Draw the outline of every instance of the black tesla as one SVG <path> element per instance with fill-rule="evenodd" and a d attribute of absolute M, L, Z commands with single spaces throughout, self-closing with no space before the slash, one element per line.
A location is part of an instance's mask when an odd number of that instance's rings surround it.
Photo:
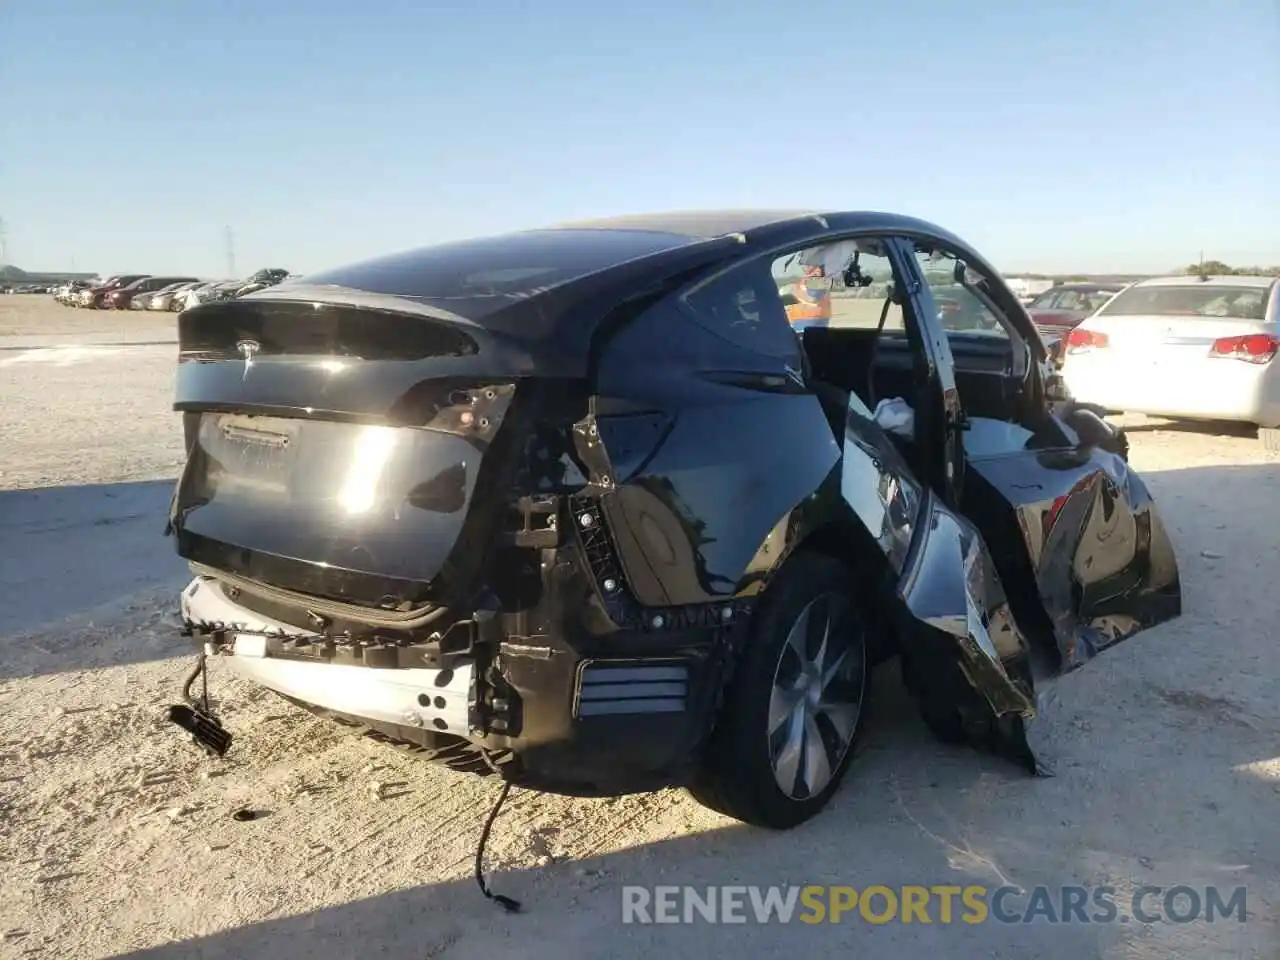
<path fill-rule="evenodd" d="M 176 405 L 185 425 L 188 460 L 174 494 L 169 531 L 196 575 L 180 598 L 187 629 L 202 651 L 175 719 L 217 753 L 231 738 L 194 685 L 208 656 L 304 707 L 458 768 L 553 792 L 595 796 L 685 783 L 702 802 L 749 823 L 784 829 L 812 817 L 838 789 L 863 720 L 869 667 L 895 655 L 924 719 L 939 737 L 994 749 L 1036 769 L 1026 737 L 1038 683 L 1181 611 L 1177 560 L 1143 481 L 1128 467 L 1125 435 L 1066 396 L 1028 314 L 988 262 L 956 236 L 928 223 L 881 212 L 718 211 L 650 215 L 588 222 L 429 247 L 336 269 L 181 313 Z M 778 289 L 777 267 L 799 254 L 830 287 L 831 324 L 795 332 Z"/>

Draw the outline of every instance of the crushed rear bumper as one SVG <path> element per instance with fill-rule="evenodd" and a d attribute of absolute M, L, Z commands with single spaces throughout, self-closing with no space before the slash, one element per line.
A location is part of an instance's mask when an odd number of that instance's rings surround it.
<path fill-rule="evenodd" d="M 200 575 L 181 594 L 182 615 L 188 624 L 224 626 L 214 647 L 218 658 L 231 672 L 319 713 L 367 728 L 373 735 L 417 747 L 458 769 L 484 772 L 491 763 L 502 765 L 504 775 L 522 786 L 566 794 L 594 796 L 644 791 L 684 782 L 709 728 L 725 665 L 713 630 L 695 629 L 661 636 L 614 633 L 607 640 L 608 649 L 575 649 L 551 637 L 498 636 L 466 655 L 455 654 L 407 667 L 403 649 L 397 666 L 368 666 L 357 659 L 339 662 L 316 655 L 326 638 L 256 612 L 232 599 L 215 578 Z M 204 644 L 209 634 L 196 630 L 195 637 Z"/>

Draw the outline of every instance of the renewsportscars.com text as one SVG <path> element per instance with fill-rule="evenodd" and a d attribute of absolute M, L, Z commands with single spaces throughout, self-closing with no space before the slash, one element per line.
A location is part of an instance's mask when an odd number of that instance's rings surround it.
<path fill-rule="evenodd" d="M 659 924 L 721 923 L 872 923 L 979 924 L 993 922 L 1011 924 L 1046 923 L 1185 923 L 1247 920 L 1246 887 L 1141 886 L 1123 893 L 1110 886 L 1035 887 L 1029 891 L 1010 886 L 908 885 L 897 887 L 880 886 L 792 885 L 784 886 L 623 886 L 622 891 L 622 923 Z"/>

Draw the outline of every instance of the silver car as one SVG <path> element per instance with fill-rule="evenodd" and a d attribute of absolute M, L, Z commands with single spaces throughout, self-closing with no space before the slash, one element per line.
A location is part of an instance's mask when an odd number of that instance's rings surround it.
<path fill-rule="evenodd" d="M 146 305 L 146 309 L 165 311 L 172 309 L 173 302 L 186 291 L 202 284 L 202 281 L 186 281 L 171 285 L 157 292 L 150 297 Z"/>

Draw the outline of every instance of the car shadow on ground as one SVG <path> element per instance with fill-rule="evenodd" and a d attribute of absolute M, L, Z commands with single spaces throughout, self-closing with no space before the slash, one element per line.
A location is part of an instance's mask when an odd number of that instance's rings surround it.
<path fill-rule="evenodd" d="M 100 644 L 80 645 L 72 642 L 44 652 L 23 650 L 24 636 L 56 627 L 71 636 L 91 624 L 99 626 L 168 595 L 170 607 L 188 576 L 170 541 L 162 536 L 174 480 L 43 488 L 0 492 L 0 677 L 43 674 L 103 665 L 145 661 L 164 655 L 144 644 L 122 642 L 118 655 L 106 661 Z"/>
<path fill-rule="evenodd" d="M 1207 436 L 1236 437 L 1250 439 L 1257 439 L 1257 427 L 1250 423 L 1227 421 L 1204 421 L 1169 418 L 1145 417 L 1123 426 L 1126 433 L 1156 433 L 1193 434 Z"/>
<path fill-rule="evenodd" d="M 247 923 L 229 906 L 211 904 L 203 926 L 231 929 L 127 955 L 132 960 L 215 960 L 259 956 L 324 960 L 377 956 L 415 958 L 707 957 L 712 956 L 891 956 L 928 951 L 949 957 L 1272 957 L 1280 938 L 1280 825 L 1273 814 L 1280 789 L 1280 709 L 1274 696 L 1280 668 L 1268 626 L 1280 616 L 1280 594 L 1267 581 L 1280 564 L 1273 494 L 1280 464 L 1150 472 L 1146 475 L 1179 552 L 1185 615 L 1117 646 L 1092 663 L 1045 686 L 1034 742 L 1056 772 L 1052 778 L 1031 778 L 1006 762 L 929 740 L 888 663 L 876 676 L 874 716 L 850 776 L 828 810 L 800 829 L 782 835 L 733 825 L 542 868 L 509 863 L 489 877 L 496 891 L 525 901 L 527 913 L 509 916 L 482 898 L 469 876 L 295 912 L 283 891 L 269 917 Z M 1226 898 L 1237 887 L 1247 887 L 1247 923 L 1221 918 L 1215 923 L 981 923 L 943 923 L 935 903 L 931 923 L 870 923 L 855 911 L 838 924 L 623 925 L 623 887 L 660 884 L 715 885 L 739 884 L 968 885 L 1060 888 L 1072 884 L 1113 886 L 1122 917 L 1138 887 L 1217 886 Z M 425 852 L 441 840 L 426 821 L 417 841 Z M 502 816 L 495 835 L 516 827 Z M 356 851 L 350 870 L 367 861 Z"/>

